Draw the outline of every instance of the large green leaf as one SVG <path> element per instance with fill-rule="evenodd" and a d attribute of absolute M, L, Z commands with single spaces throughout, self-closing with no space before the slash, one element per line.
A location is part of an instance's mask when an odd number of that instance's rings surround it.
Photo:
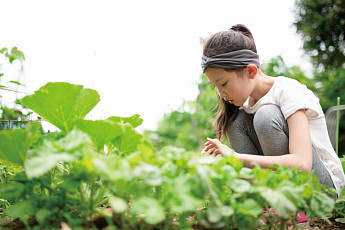
<path fill-rule="evenodd" d="M 34 123 L 30 125 L 25 129 L 13 130 L 2 130 L 0 133 L 0 158 L 21 166 L 24 166 L 24 162 L 27 157 L 27 152 L 31 144 L 37 137 L 37 132 L 40 127 L 40 123 Z"/>
<path fill-rule="evenodd" d="M 285 194 L 278 190 L 273 190 L 267 187 L 261 187 L 257 188 L 263 198 L 276 210 L 279 217 L 288 218 L 292 217 L 291 216 L 297 209 L 296 205 L 289 199 L 287 197 Z"/>
<path fill-rule="evenodd" d="M 134 116 L 128 117 L 123 117 L 113 116 L 108 118 L 108 120 L 114 121 L 116 122 L 129 123 L 135 128 L 140 125 L 141 125 L 143 121 L 144 120 L 140 118 L 140 115 L 136 114 L 132 115 Z"/>
<path fill-rule="evenodd" d="M 310 203 L 310 208 L 312 212 L 316 214 L 316 216 L 322 217 L 322 218 L 326 219 L 326 213 L 330 213 L 332 210 L 334 206 L 334 201 L 329 197 L 325 194 L 320 192 L 314 192 Z"/>
<path fill-rule="evenodd" d="M 61 82 L 55 83 L 48 83 L 37 91 L 32 95 L 24 97 L 22 100 L 22 104 L 33 110 L 45 119 L 66 133 L 72 130 L 73 127 L 76 120 L 83 119 L 96 105 L 100 101 L 100 97 L 96 90 L 87 89 L 80 85 L 77 85 Z"/>
<path fill-rule="evenodd" d="M 90 136 L 99 151 L 106 143 L 107 143 L 113 140 L 122 134 L 122 124 L 118 122 L 114 122 L 110 120 L 99 120 L 95 121 L 87 120 L 80 120 L 76 122 L 76 127 L 88 134 Z"/>
<path fill-rule="evenodd" d="M 43 155 L 31 158 L 26 161 L 25 166 L 25 171 L 29 179 L 36 177 L 38 177 L 49 171 L 55 167 L 56 167 L 57 163 L 62 161 L 66 162 L 70 162 L 75 160 L 75 158 L 73 155 L 65 153 L 60 153 L 58 154 L 53 154 Z"/>
<path fill-rule="evenodd" d="M 142 138 L 142 136 L 140 133 L 136 132 L 134 128 L 130 125 L 124 125 L 123 128 L 123 134 L 115 139 L 112 143 L 114 144 L 119 151 L 120 153 L 124 153 L 127 154 L 138 150 L 138 146 L 141 142 Z"/>
<path fill-rule="evenodd" d="M 3 212 L 6 214 L 12 217 L 13 218 L 25 218 L 25 217 L 30 215 L 35 214 L 35 213 L 37 209 L 37 201 L 32 199 L 28 200 L 25 200 L 17 203 L 11 206 Z"/>

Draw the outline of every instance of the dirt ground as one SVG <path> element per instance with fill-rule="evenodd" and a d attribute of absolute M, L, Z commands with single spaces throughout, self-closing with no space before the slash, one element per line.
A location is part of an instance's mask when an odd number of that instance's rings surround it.
<path fill-rule="evenodd" d="M 308 230 L 315 229 L 332 230 L 345 230 L 345 224 L 343 223 L 339 223 L 334 220 L 331 219 L 331 224 L 327 223 L 327 222 L 320 218 L 317 218 L 313 220 L 309 219 L 308 218 L 309 224 L 303 227 L 302 227 L 298 229 Z"/>
<path fill-rule="evenodd" d="M 339 223 L 334 220 L 330 219 L 330 224 L 320 218 L 317 218 L 313 220 L 309 219 L 308 220 L 309 223 L 304 226 L 299 226 L 298 229 L 303 230 L 312 230 L 316 229 L 323 230 L 345 230 L 345 224 L 343 223 Z M 5 221 L 1 223 L 0 224 L 0 229 L 12 230 L 16 230 L 23 229 L 24 227 L 23 223 L 22 223 L 18 220 L 14 220 L 10 221 Z M 35 225 L 38 223 L 33 220 L 29 220 L 30 225 Z M 71 228 L 62 226 L 62 228 L 60 229 L 66 230 Z M 102 229 L 107 229 L 106 227 L 104 228 L 99 228 Z M 292 227 L 288 230 L 292 229 L 290 230 L 294 229 Z"/>

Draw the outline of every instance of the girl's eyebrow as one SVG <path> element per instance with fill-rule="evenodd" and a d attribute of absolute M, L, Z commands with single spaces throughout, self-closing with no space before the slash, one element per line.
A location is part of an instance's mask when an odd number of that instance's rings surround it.
<path fill-rule="evenodd" d="M 215 83 L 217 83 L 221 78 L 222 80 L 223 76 L 219 76 L 216 80 Z"/>

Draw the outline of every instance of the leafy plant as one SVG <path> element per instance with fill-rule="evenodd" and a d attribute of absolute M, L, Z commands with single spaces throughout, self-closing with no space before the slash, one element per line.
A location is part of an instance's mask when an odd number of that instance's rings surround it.
<path fill-rule="evenodd" d="M 258 168 L 252 169 L 244 168 L 241 161 L 230 154 L 224 157 L 202 156 L 198 153 L 188 151 L 167 145 L 158 151 L 134 129 L 143 122 L 139 115 L 128 117 L 112 117 L 102 120 L 84 120 L 85 115 L 99 102 L 99 93 L 81 86 L 64 83 L 48 83 L 32 95 L 23 98 L 22 103 L 62 130 L 61 132 L 41 133 L 38 122 L 20 130 L 1 130 L 0 157 L 19 165 L 23 170 L 9 176 L 9 182 L 2 186 L 0 193 L 5 214 L 13 218 L 18 218 L 29 228 L 28 217 L 34 218 L 40 227 L 57 227 L 63 222 L 73 228 L 98 225 L 94 220 L 95 215 L 103 218 L 108 225 L 123 229 L 157 228 L 162 229 L 183 229 L 196 227 L 211 228 L 222 228 L 255 229 L 259 227 L 261 218 L 267 218 L 266 226 L 273 226 L 276 219 L 283 224 L 295 221 L 292 215 L 301 210 L 311 217 L 319 216 L 326 219 L 334 204 L 333 200 L 323 193 L 323 189 L 315 175 L 296 169 L 278 166 L 276 171 Z M 264 217 L 263 210 L 272 207 L 277 211 L 277 216 Z M 55 96 L 65 94 L 59 99 Z M 104 212 L 111 207 L 111 212 Z"/>

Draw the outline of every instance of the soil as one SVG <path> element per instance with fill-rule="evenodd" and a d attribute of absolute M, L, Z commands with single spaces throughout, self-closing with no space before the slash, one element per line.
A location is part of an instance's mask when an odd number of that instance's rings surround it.
<path fill-rule="evenodd" d="M 330 219 L 331 224 L 328 223 L 324 220 L 320 218 L 315 218 L 314 220 L 308 219 L 309 223 L 309 225 L 303 227 L 300 229 L 308 230 L 315 229 L 332 230 L 344 230 L 345 228 L 345 224 L 343 223 L 336 222 L 334 219 Z"/>
<path fill-rule="evenodd" d="M 319 218 L 312 219 L 308 219 L 309 223 L 304 226 L 299 226 L 298 229 L 305 230 L 312 230 L 316 229 L 323 230 L 345 230 L 345 223 L 341 223 L 337 222 L 333 219 L 329 219 L 331 223 L 328 223 L 324 220 L 320 218 Z M 17 220 L 6 220 L 0 223 L 0 229 L 9 230 L 15 230 L 24 229 L 25 227 L 23 223 L 21 221 Z M 107 229 L 106 224 L 107 226 L 105 219 L 101 217 L 97 218 L 94 218 L 93 223 L 89 223 L 93 226 L 85 226 L 85 229 L 89 229 L 89 227 L 95 226 L 99 229 Z M 34 226 L 38 224 L 35 219 L 28 219 L 29 225 Z M 62 228 L 60 228 L 64 230 L 68 230 L 70 229 L 67 224 L 63 223 L 61 224 Z M 294 228 L 290 228 L 288 229 L 292 229 Z"/>

